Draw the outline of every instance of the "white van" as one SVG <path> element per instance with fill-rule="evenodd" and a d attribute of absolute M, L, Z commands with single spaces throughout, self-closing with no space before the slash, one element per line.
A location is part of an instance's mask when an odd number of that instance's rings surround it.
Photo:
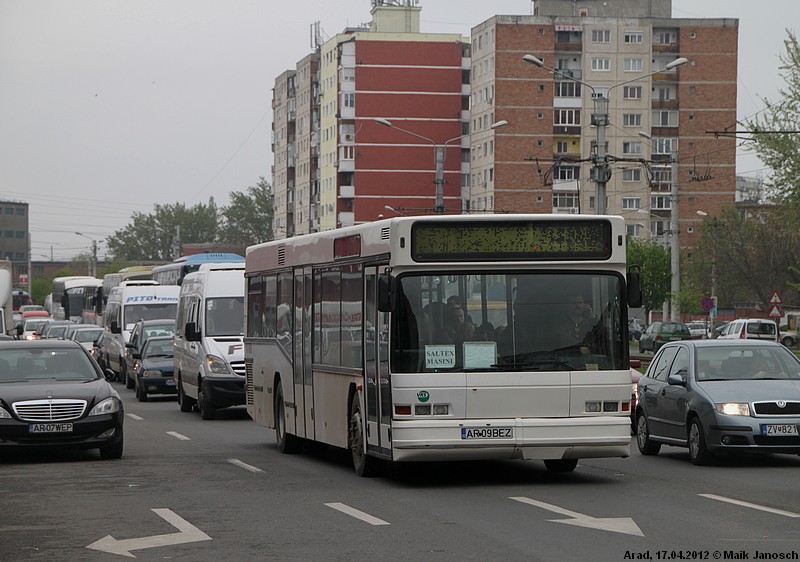
<path fill-rule="evenodd" d="M 186 275 L 180 288 L 180 298 L 175 334 L 174 373 L 178 394 L 178 401 L 181 412 L 189 412 L 197 403 L 203 420 L 215 419 L 216 409 L 245 404 L 245 370 L 243 340 L 244 326 L 244 263 L 208 263 L 200 266 L 198 271 Z"/>
<path fill-rule="evenodd" d="M 107 335 L 103 339 L 103 348 L 106 365 L 117 375 L 117 380 L 126 381 L 124 356 L 131 331 L 138 320 L 165 319 L 176 319 L 180 286 L 163 286 L 151 280 L 139 280 L 137 281 L 125 281 L 113 288 L 109 296 L 103 316 L 103 325 Z"/>
<path fill-rule="evenodd" d="M 779 342 L 779 331 L 775 321 L 768 319 L 737 319 L 729 323 L 722 331 L 718 339 L 759 339 Z"/>

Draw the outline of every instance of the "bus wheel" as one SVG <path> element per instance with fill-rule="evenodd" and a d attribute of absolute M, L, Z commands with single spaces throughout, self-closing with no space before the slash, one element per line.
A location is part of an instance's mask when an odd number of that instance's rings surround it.
<path fill-rule="evenodd" d="M 576 468 L 578 461 L 577 459 L 548 459 L 544 461 L 546 469 L 550 472 L 571 472 Z"/>
<path fill-rule="evenodd" d="M 349 447 L 352 455 L 353 463 L 356 472 L 359 476 L 366 477 L 372 476 L 376 474 L 378 460 L 367 455 L 365 450 L 364 435 L 364 423 L 358 393 L 354 393 L 351 402 L 351 415 L 349 427 Z"/>
<path fill-rule="evenodd" d="M 299 452 L 301 445 L 299 438 L 293 435 L 287 433 L 285 407 L 282 389 L 282 384 L 278 382 L 275 389 L 275 395 L 274 414 L 275 418 L 274 422 L 276 434 L 276 440 L 278 451 L 285 454 L 290 454 Z"/>
<path fill-rule="evenodd" d="M 182 379 L 179 377 L 177 382 L 178 398 L 177 398 L 179 406 L 181 412 L 191 412 L 193 408 L 194 404 L 194 400 L 185 395 L 182 384 Z"/>

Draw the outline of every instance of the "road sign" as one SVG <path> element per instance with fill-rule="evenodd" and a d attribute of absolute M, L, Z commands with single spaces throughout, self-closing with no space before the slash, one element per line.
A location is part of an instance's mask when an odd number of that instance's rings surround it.
<path fill-rule="evenodd" d="M 775 290 L 772 295 L 772 296 L 769 301 L 769 303 L 774 305 L 778 305 L 782 304 L 782 301 L 780 296 L 777 290 Z"/>
<path fill-rule="evenodd" d="M 774 305 L 773 305 L 769 313 L 769 317 L 780 318 L 782 315 L 780 307 L 776 304 Z"/>
<path fill-rule="evenodd" d="M 713 299 L 710 297 L 704 297 L 701 301 L 701 307 L 707 312 L 711 311 L 714 307 L 715 304 Z"/>
<path fill-rule="evenodd" d="M 28 275 L 26 274 L 20 274 L 19 279 L 19 283 L 24 285 L 28 283 Z"/>

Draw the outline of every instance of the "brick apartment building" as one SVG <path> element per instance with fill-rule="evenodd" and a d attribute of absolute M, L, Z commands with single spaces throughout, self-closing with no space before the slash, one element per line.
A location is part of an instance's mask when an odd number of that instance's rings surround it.
<path fill-rule="evenodd" d="M 375 220 L 383 215 L 431 213 L 434 206 L 434 154 L 445 142 L 444 199 L 446 213 L 477 212 L 595 213 L 595 185 L 590 176 L 598 128 L 592 125 L 593 90 L 609 98 L 606 146 L 612 172 L 607 184 L 606 211 L 626 217 L 629 234 L 668 242 L 672 206 L 671 187 L 676 168 L 681 246 L 692 246 L 703 212 L 713 216 L 736 199 L 735 140 L 707 134 L 736 124 L 738 19 L 673 19 L 671 0 L 536 0 L 533 15 L 497 15 L 474 27 L 468 44 L 459 35 L 419 33 L 419 0 L 373 0 L 370 26 L 348 29 L 324 42 L 318 38 L 316 50 L 276 79 L 273 94 L 273 178 L 276 238 Z M 558 73 L 523 62 L 524 54 L 533 54 Z M 669 71 L 665 66 L 681 56 L 690 62 Z M 376 118 L 386 118 L 394 129 L 375 123 Z M 510 125 L 495 129 L 491 125 L 503 119 Z"/>

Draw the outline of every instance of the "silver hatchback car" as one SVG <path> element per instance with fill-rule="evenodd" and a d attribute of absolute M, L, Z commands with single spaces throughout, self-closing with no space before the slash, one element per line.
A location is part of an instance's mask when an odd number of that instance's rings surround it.
<path fill-rule="evenodd" d="M 716 454 L 732 452 L 800 453 L 800 360 L 783 346 L 775 342 L 746 340 L 687 340 L 667 343 L 659 351 L 637 385 L 638 398 L 635 415 L 638 448 L 643 455 L 656 455 L 663 445 L 688 447 L 691 461 L 698 465 L 711 464 Z"/>

